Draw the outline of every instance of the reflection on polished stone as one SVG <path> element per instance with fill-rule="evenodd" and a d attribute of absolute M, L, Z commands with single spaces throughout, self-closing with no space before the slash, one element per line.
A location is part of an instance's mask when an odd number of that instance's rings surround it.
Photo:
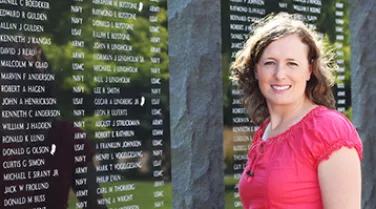
<path fill-rule="evenodd" d="M 50 209 L 81 208 L 172 208 L 170 174 L 170 149 L 168 108 L 169 102 L 167 39 L 167 15 L 166 0 L 130 2 L 122 1 L 38 1 L 34 0 L 18 1 L 0 1 L 1 17 L 0 28 L 4 32 L 0 35 L 1 107 L 1 166 L 0 170 L 2 191 L 0 207 L 5 209 L 32 208 Z"/>

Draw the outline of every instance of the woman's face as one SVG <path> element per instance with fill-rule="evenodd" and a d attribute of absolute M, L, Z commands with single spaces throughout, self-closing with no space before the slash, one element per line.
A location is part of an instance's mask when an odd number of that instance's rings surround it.
<path fill-rule="evenodd" d="M 306 97 L 305 94 L 306 84 L 310 77 L 311 73 L 310 66 L 308 60 L 308 46 L 302 42 L 300 38 L 295 34 L 291 34 L 273 42 L 266 47 L 259 61 L 256 65 L 256 75 L 258 78 L 260 90 L 266 99 L 268 104 L 273 106 L 277 105 L 293 105 L 304 101 Z"/>

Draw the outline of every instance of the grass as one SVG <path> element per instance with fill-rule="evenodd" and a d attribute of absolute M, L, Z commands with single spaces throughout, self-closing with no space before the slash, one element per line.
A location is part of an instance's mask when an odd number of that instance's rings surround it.
<path fill-rule="evenodd" d="M 112 208 L 117 209 L 126 206 L 134 205 L 138 205 L 140 209 L 148 209 L 155 208 L 155 204 L 161 203 L 160 207 L 156 207 L 159 208 L 172 208 L 172 191 L 170 182 L 165 182 L 163 186 L 158 187 L 154 187 L 154 182 L 148 181 L 124 181 L 120 182 L 110 182 L 101 184 L 101 188 L 106 188 L 108 192 L 103 194 L 103 198 L 110 198 L 111 202 L 110 204 L 107 204 L 108 209 Z M 124 185 L 128 184 L 135 184 L 135 190 L 116 192 L 109 192 L 110 188 L 115 186 Z M 69 209 L 76 209 L 76 204 L 77 200 L 74 194 L 71 191 L 69 198 Z M 125 195 L 132 195 L 129 201 L 119 202 L 117 198 Z M 154 192 L 163 190 L 163 196 L 158 197 L 154 197 Z"/>
<path fill-rule="evenodd" d="M 150 181 L 124 181 L 120 182 L 110 182 L 101 184 L 101 187 L 107 188 L 108 192 L 110 187 L 112 187 L 121 185 L 134 184 L 136 189 L 132 191 L 114 192 L 103 194 L 104 198 L 111 198 L 111 203 L 107 205 L 108 209 L 117 209 L 126 206 L 134 205 L 138 205 L 140 209 L 150 209 L 157 208 L 168 209 L 172 209 L 172 193 L 171 182 L 165 182 L 163 186 L 158 187 L 154 187 L 154 182 Z M 231 176 L 227 176 L 225 179 L 225 209 L 238 209 L 243 208 L 238 204 L 239 200 L 240 202 L 239 197 L 233 197 L 236 191 L 234 186 L 239 181 Z M 69 209 L 76 209 L 76 203 L 77 199 L 71 191 L 69 198 Z M 129 195 L 132 194 L 132 200 L 124 202 L 118 202 L 116 197 L 127 195 Z M 163 191 L 163 197 L 154 197 L 154 191 Z M 154 203 L 160 201 L 164 203 L 159 207 L 155 207 Z"/>
<path fill-rule="evenodd" d="M 224 184 L 225 182 L 225 209 L 242 209 L 244 208 L 240 205 L 240 201 L 239 197 L 235 197 L 236 192 L 237 194 L 237 189 L 235 189 L 235 185 L 237 184 L 239 180 L 234 178 L 233 176 L 226 176 L 225 179 Z"/>

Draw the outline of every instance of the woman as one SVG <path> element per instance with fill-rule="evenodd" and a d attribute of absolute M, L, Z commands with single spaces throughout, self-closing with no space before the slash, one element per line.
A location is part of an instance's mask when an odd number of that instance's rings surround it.
<path fill-rule="evenodd" d="M 362 157 L 362 143 L 353 125 L 340 113 L 335 110 L 334 99 L 331 89 L 334 81 L 333 73 L 336 69 L 331 54 L 324 51 L 323 45 L 316 38 L 315 34 L 311 31 L 301 22 L 286 14 L 279 14 L 260 23 L 241 51 L 238 52 L 236 59 L 232 66 L 234 78 L 238 80 L 244 93 L 243 101 L 253 122 L 260 126 L 253 137 L 253 141 L 248 154 L 248 161 L 239 183 L 239 192 L 242 203 L 245 209 L 351 209 L 360 209 L 361 203 L 361 174 L 360 161 Z"/>

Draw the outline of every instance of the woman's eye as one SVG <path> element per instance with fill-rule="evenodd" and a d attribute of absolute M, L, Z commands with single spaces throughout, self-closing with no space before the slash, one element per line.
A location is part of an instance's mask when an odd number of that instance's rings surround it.
<path fill-rule="evenodd" d="M 271 65 L 276 64 L 272 61 L 268 61 L 263 64 L 265 65 Z"/>
<path fill-rule="evenodd" d="M 294 62 L 288 62 L 288 65 L 294 66 L 298 66 L 298 64 Z"/>

